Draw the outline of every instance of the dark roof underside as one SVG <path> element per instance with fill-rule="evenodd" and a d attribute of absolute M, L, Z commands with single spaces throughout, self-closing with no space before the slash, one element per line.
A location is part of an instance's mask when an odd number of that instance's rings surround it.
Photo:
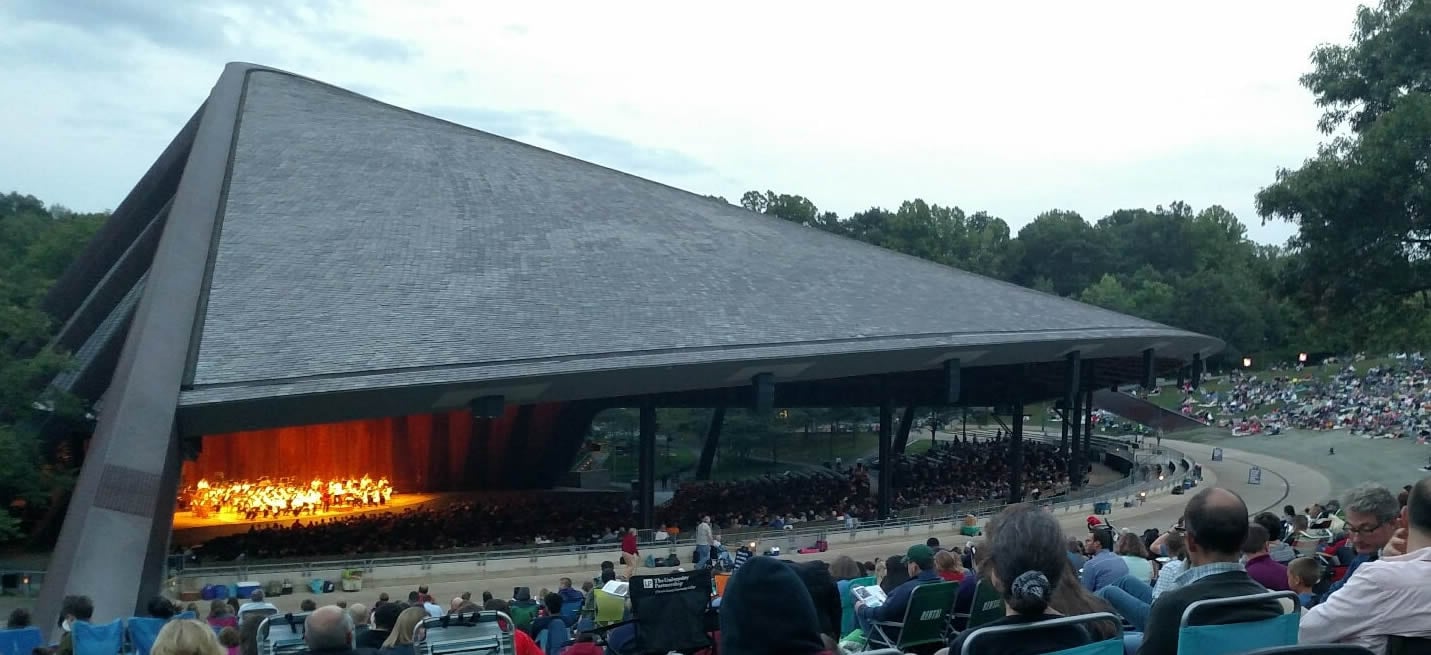
<path fill-rule="evenodd" d="M 750 212 L 632 176 L 376 102 L 311 80 L 263 70 L 249 73 L 187 402 L 198 403 L 258 395 L 348 391 L 634 366 L 984 345 L 1095 339 L 1160 340 L 1160 356 L 1187 357 L 1221 347 L 1214 339 L 1010 285 Z"/>

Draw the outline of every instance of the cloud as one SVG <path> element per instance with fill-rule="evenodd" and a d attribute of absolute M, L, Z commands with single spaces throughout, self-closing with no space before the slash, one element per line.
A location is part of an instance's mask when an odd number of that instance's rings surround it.
<path fill-rule="evenodd" d="M 417 110 L 476 129 L 520 141 L 549 145 L 555 150 L 574 157 L 620 170 L 638 173 L 683 177 L 715 173 L 711 166 L 674 149 L 646 146 L 580 128 L 552 112 L 538 110 L 522 111 L 505 111 L 483 108 L 461 107 L 426 107 Z"/>

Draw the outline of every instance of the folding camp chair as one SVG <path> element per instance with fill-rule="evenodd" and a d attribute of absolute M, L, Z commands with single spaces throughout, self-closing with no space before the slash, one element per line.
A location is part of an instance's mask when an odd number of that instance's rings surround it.
<path fill-rule="evenodd" d="M 709 611 L 712 583 L 712 571 L 708 567 L 692 571 L 650 576 L 636 576 L 630 582 L 629 590 L 632 613 L 632 620 L 607 625 L 597 629 L 601 633 L 634 623 L 635 629 L 632 650 L 641 655 L 664 655 L 671 652 L 692 653 L 710 648 L 714 643 L 709 626 Z M 599 605 L 598 615 L 603 611 Z"/>
<path fill-rule="evenodd" d="M 164 619 L 147 617 L 134 617 L 127 620 L 126 632 L 134 651 L 138 655 L 148 655 L 159 632 L 169 620 Z"/>
<path fill-rule="evenodd" d="M 414 643 L 414 655 L 455 655 L 473 653 L 483 655 L 511 655 L 515 653 L 514 639 L 515 625 L 510 616 L 497 611 L 481 611 L 425 618 L 420 624 Z"/>
<path fill-rule="evenodd" d="M 1056 651 L 1048 655 L 1122 655 L 1124 651 L 1121 627 L 1121 619 L 1112 613 L 1098 613 L 1063 617 L 1024 624 L 989 626 L 972 630 L 964 640 L 959 655 L 973 655 L 976 644 L 982 640 L 998 634 L 1025 633 L 1073 625 L 1088 624 L 1103 621 L 1119 626 L 1117 633 L 1113 638 L 1098 641 L 1078 647 Z"/>
<path fill-rule="evenodd" d="M 1230 655 L 1260 648 L 1294 645 L 1297 641 L 1300 616 L 1296 593 L 1288 592 L 1270 592 L 1239 597 L 1202 600 L 1192 603 L 1183 611 L 1178 634 L 1178 655 Z M 1237 605 L 1264 605 L 1269 607 L 1275 603 L 1279 604 L 1281 614 L 1263 620 L 1235 623 L 1205 624 L 1192 624 L 1192 618 L 1196 612 L 1206 616 Z"/>
<path fill-rule="evenodd" d="M 871 621 L 868 642 L 872 645 L 897 648 L 906 651 L 922 645 L 945 642 L 944 628 L 957 596 L 958 583 L 949 582 L 918 585 L 914 588 L 902 621 L 898 622 Z M 898 639 L 892 639 L 888 634 L 894 629 L 898 630 Z"/>
<path fill-rule="evenodd" d="M 1006 613 L 1002 596 L 987 579 L 980 579 L 976 584 L 973 600 L 966 625 L 966 630 L 981 626 L 1004 617 Z"/>
<path fill-rule="evenodd" d="M 840 635 L 847 635 L 859 626 L 854 613 L 854 603 L 853 588 L 863 586 L 872 586 L 876 584 L 876 577 L 870 576 L 850 580 L 841 598 L 842 616 Z"/>
<path fill-rule="evenodd" d="M 44 635 L 38 627 L 32 626 L 28 627 L 0 630 L 0 655 L 30 655 L 34 649 L 44 645 Z"/>
<path fill-rule="evenodd" d="M 599 627 L 624 621 L 626 614 L 625 598 L 598 589 L 594 593 L 595 607 L 594 621 Z"/>
<path fill-rule="evenodd" d="M 75 655 L 114 655 L 119 652 L 123 645 L 124 631 L 122 621 L 117 619 L 109 623 L 103 624 L 94 624 L 83 621 L 78 621 L 73 624 L 71 638 Z"/>
<path fill-rule="evenodd" d="M 259 655 L 298 655 L 307 651 L 303 636 L 306 618 L 311 613 L 289 613 L 282 615 L 270 615 L 261 622 L 258 629 L 257 646 Z"/>
<path fill-rule="evenodd" d="M 1349 644 L 1299 644 L 1260 649 L 1244 654 L 1245 655 L 1374 655 L 1373 651 L 1361 646 Z"/>

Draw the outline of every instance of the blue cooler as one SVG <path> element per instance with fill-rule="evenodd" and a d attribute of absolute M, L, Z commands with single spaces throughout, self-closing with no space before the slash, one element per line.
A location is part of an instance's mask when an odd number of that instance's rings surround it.
<path fill-rule="evenodd" d="M 263 588 L 261 582 L 255 581 L 243 581 L 236 584 L 236 596 L 238 599 L 245 600 L 249 599 L 255 591 L 259 591 Z"/>
<path fill-rule="evenodd" d="M 1094 513 L 1098 515 L 1106 515 L 1111 513 L 1112 505 L 1111 501 L 1095 502 L 1094 509 Z"/>

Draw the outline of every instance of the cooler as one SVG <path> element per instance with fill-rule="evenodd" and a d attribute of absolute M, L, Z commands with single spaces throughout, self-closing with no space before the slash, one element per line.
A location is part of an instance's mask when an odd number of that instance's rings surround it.
<path fill-rule="evenodd" d="M 245 581 L 237 583 L 236 589 L 236 597 L 242 600 L 246 600 L 250 598 L 254 592 L 262 590 L 262 583 L 257 581 Z"/>
<path fill-rule="evenodd" d="M 1100 515 L 1106 515 L 1111 513 L 1112 505 L 1111 501 L 1102 501 L 1094 504 L 1094 513 Z"/>

